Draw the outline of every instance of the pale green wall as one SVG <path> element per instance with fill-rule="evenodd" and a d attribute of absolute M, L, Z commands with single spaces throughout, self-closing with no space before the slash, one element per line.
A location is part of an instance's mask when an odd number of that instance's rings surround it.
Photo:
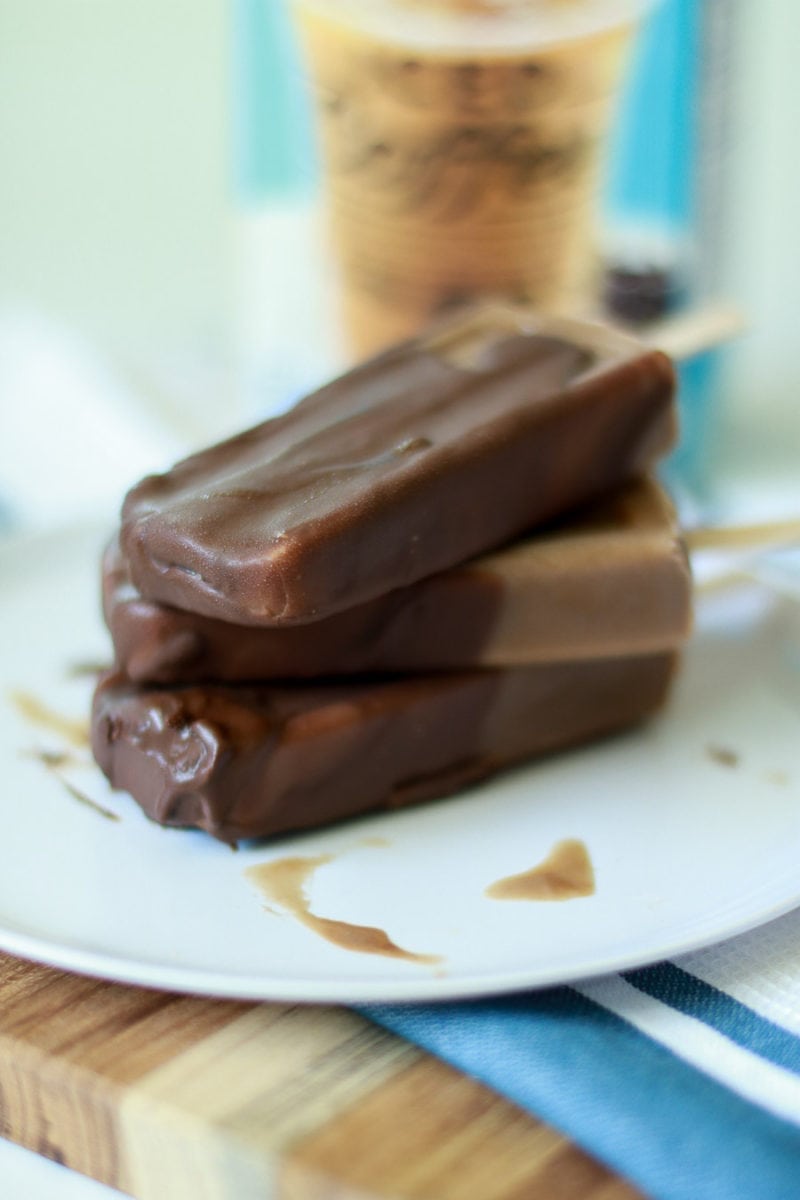
<path fill-rule="evenodd" d="M 227 313 L 229 162 L 228 129 L 229 53 L 226 0 L 0 0 L 0 304 L 27 304 L 80 327 L 113 346 L 138 351 L 142 346 L 183 347 L 222 337 Z"/>

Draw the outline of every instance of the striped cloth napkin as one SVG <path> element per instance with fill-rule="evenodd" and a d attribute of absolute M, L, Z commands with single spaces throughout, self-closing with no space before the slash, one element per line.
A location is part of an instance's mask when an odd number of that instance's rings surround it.
<path fill-rule="evenodd" d="M 368 1017 L 471 1074 L 557 1128 L 656 1200 L 792 1200 L 800 1198 L 800 909 L 761 928 L 715 946 L 655 965 L 540 992 L 436 1006 L 373 1006 L 362 1010 Z"/>

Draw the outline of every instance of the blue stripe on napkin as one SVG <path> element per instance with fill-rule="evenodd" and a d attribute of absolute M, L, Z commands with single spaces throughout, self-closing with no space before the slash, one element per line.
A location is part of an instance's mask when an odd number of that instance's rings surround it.
<path fill-rule="evenodd" d="M 637 989 L 686 1015 L 697 1018 L 738 1045 L 757 1054 L 772 1064 L 800 1074 L 800 1039 L 727 994 L 671 963 L 666 963 L 622 973 L 622 977 Z M 800 1166 L 797 1191 L 800 1197 Z"/>
<path fill-rule="evenodd" d="M 490 1000 L 427 1006 L 372 1006 L 360 1009 L 365 1016 L 471 1074 L 558 1129 L 656 1200 L 796 1200 L 800 1193 L 800 1129 L 747 1102 L 686 1063 L 612 1013 L 568 988 L 556 989 Z"/>

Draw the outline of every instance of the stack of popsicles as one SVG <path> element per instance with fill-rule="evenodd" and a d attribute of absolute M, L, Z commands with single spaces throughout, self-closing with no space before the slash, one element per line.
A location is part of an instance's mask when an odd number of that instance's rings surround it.
<path fill-rule="evenodd" d="M 691 593 L 688 565 L 672 505 L 650 472 L 675 439 L 674 377 L 668 358 L 609 328 L 488 307 L 457 317 L 368 361 L 303 400 L 293 410 L 141 482 L 126 497 L 119 534 L 104 559 L 104 611 L 115 649 L 116 669 L 97 686 L 93 715 L 94 755 L 113 784 L 128 790 L 151 817 L 163 824 L 200 827 L 227 841 L 276 834 L 449 794 L 512 763 L 621 730 L 649 716 L 664 703 L 690 623 Z"/>

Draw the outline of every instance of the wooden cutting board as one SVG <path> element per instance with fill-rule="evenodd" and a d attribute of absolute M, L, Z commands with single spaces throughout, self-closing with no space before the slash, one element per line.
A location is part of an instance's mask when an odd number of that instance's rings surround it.
<path fill-rule="evenodd" d="M 94 980 L 0 955 L 0 1134 L 142 1200 L 634 1200 L 639 1194 L 552 1130 L 484 1086 L 344 1008 L 234 1002 L 151 991 Z"/>

